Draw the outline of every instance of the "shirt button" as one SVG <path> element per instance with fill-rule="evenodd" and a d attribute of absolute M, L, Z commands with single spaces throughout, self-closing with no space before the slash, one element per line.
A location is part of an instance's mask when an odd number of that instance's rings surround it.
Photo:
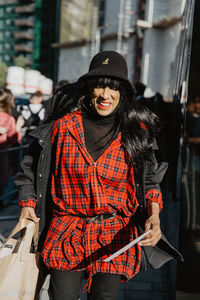
<path fill-rule="evenodd" d="M 42 196 L 41 192 L 39 195 L 40 199 Z"/>
<path fill-rule="evenodd" d="M 40 178 L 42 178 L 42 174 L 40 172 L 39 177 Z"/>
<path fill-rule="evenodd" d="M 139 184 L 137 182 L 136 186 L 139 187 Z"/>
<path fill-rule="evenodd" d="M 39 143 L 43 143 L 43 140 L 42 139 L 38 140 L 41 142 Z"/>

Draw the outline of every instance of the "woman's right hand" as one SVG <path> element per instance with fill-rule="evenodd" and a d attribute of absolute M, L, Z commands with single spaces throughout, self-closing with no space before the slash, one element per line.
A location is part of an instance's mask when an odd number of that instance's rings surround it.
<path fill-rule="evenodd" d="M 24 207 L 21 209 L 21 213 L 20 216 L 19 221 L 24 218 L 28 218 L 33 220 L 36 223 L 38 223 L 40 219 L 41 218 L 37 218 L 37 216 L 36 216 L 34 208 L 30 207 Z"/>

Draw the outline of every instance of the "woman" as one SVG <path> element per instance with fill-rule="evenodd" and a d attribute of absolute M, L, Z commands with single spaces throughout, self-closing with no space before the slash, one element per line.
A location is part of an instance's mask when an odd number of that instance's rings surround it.
<path fill-rule="evenodd" d="M 5 89 L 0 89 L 0 148 L 3 149 L 7 148 L 10 145 L 16 142 L 17 138 L 16 125 L 15 119 L 11 116 L 10 111 L 11 113 L 11 109 L 9 101 L 9 95 L 3 90 Z"/>
<path fill-rule="evenodd" d="M 17 143 L 17 139 L 18 135 L 17 135 L 15 119 L 10 115 L 10 111 L 9 96 L 3 89 L 0 89 L 0 198 L 2 194 L 8 183 L 8 153 L 4 151 L 6 149 L 13 144 Z M 2 204 L 1 199 L 0 201 L 0 207 Z"/>
<path fill-rule="evenodd" d="M 145 202 L 147 206 L 148 215 L 145 225 L 145 231 L 151 229 L 151 233 L 142 241 L 142 246 L 155 246 L 161 237 L 159 214 L 162 207 L 162 198 L 159 185 L 166 168 L 159 168 L 154 155 L 155 137 L 158 125 L 157 117 L 146 109 L 137 105 L 134 96 L 134 90 L 127 76 L 127 66 L 123 57 L 115 51 L 104 51 L 95 55 L 90 65 L 89 72 L 81 77 L 77 82 L 63 87 L 57 91 L 52 100 L 52 113 L 46 122 L 39 129 L 32 133 L 36 141 L 31 145 L 29 155 L 25 156 L 22 165 L 23 172 L 17 175 L 15 182 L 19 189 L 20 195 L 21 217 L 30 217 L 36 222 L 40 221 L 41 234 L 40 243 L 44 263 L 50 271 L 51 276 L 49 292 L 51 299 L 77 299 L 82 275 L 86 276 L 88 285 L 88 299 L 116 299 L 120 282 L 130 279 L 138 273 L 141 267 L 141 245 L 137 244 L 108 263 L 103 260 L 137 237 L 136 215 L 143 203 L 143 190 L 137 190 L 136 196 L 136 185 L 143 185 L 145 177 Z"/>

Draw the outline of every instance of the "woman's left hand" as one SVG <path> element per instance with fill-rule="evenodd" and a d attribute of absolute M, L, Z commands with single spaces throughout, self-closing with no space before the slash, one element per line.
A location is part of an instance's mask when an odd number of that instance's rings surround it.
<path fill-rule="evenodd" d="M 159 240 L 160 240 L 162 235 L 160 226 L 159 209 L 159 205 L 156 203 L 152 203 L 151 207 L 148 210 L 149 218 L 146 220 L 145 225 L 145 232 L 147 232 L 150 228 L 151 230 L 151 232 L 146 236 L 144 240 L 141 241 L 141 245 L 144 246 L 155 246 Z"/>
<path fill-rule="evenodd" d="M 0 134 L 6 134 L 8 132 L 7 128 L 3 127 L 0 127 Z"/>

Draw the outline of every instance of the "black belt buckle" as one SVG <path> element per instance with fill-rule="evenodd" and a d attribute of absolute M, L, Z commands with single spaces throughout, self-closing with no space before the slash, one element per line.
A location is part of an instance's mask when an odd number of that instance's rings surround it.
<path fill-rule="evenodd" d="M 99 220 L 102 221 L 104 220 L 104 215 L 102 214 L 100 215 L 99 216 Z"/>
<path fill-rule="evenodd" d="M 98 219 L 98 214 L 97 216 L 90 218 L 87 222 L 87 223 L 91 223 Z"/>
<path fill-rule="evenodd" d="M 87 223 L 91 223 L 97 220 L 102 221 L 108 219 L 110 219 L 111 220 L 115 218 L 116 214 L 117 213 L 112 213 L 114 214 L 105 214 L 95 215 L 97 216 L 90 218 L 92 219 L 89 219 Z"/>

